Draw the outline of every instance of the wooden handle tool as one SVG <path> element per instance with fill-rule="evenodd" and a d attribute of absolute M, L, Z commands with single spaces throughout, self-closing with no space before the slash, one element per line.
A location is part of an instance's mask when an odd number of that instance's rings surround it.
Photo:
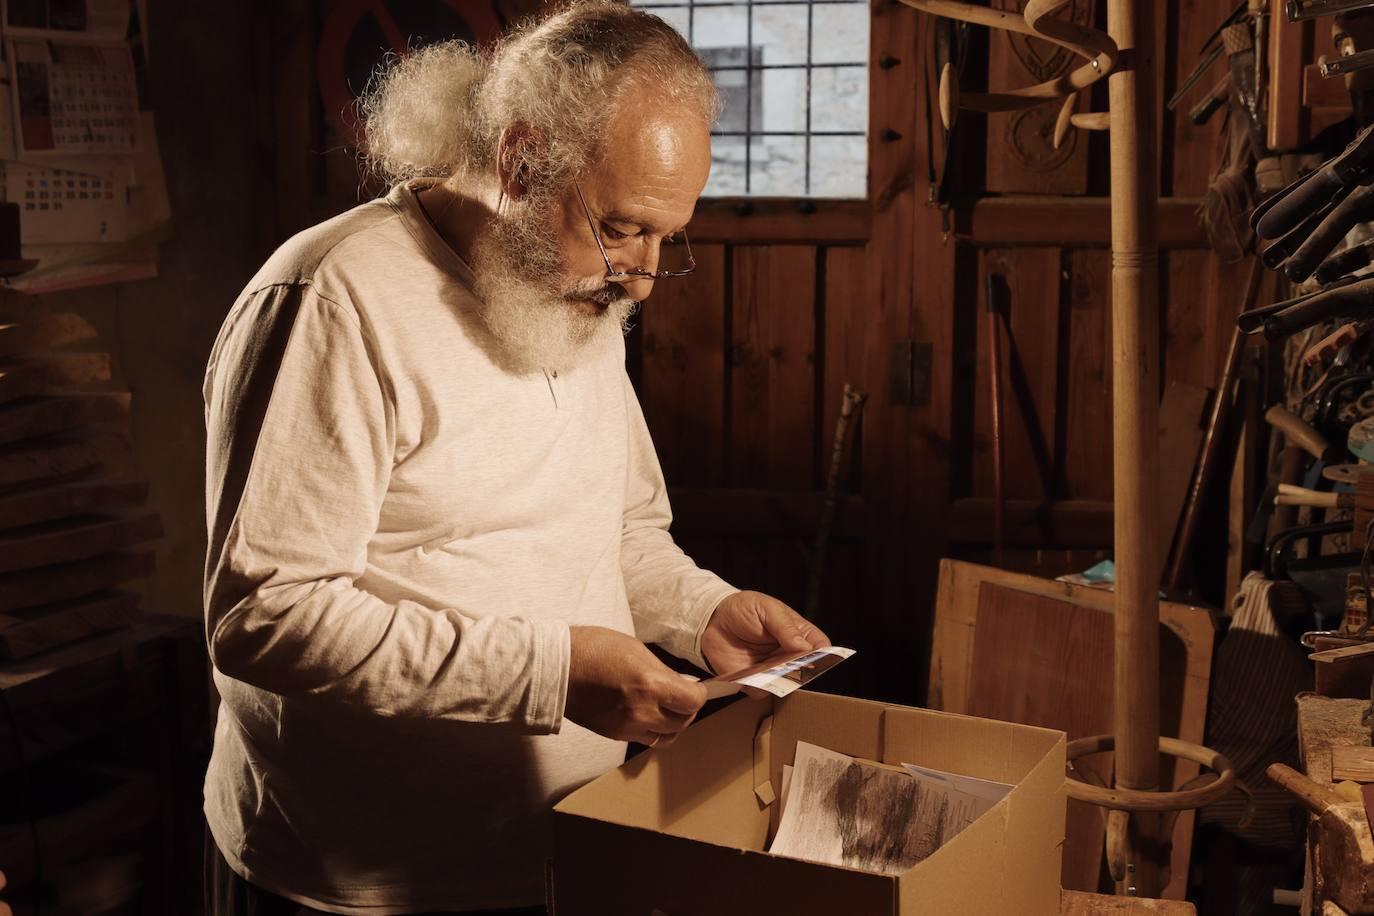
<path fill-rule="evenodd" d="M 1266 770 L 1266 776 L 1298 799 L 1315 815 L 1319 817 L 1325 814 L 1334 806 L 1346 802 L 1331 786 L 1319 784 L 1305 775 L 1282 763 L 1273 763 Z"/>
<path fill-rule="evenodd" d="M 1327 461 L 1332 455 L 1332 448 L 1324 436 L 1296 415 L 1281 405 L 1274 405 L 1265 413 L 1265 419 L 1285 436 L 1288 441 L 1306 451 L 1318 460 Z"/>
<path fill-rule="evenodd" d="M 1287 505 L 1320 508 L 1353 508 L 1355 501 L 1355 493 L 1340 493 L 1328 491 L 1319 491 L 1287 483 L 1279 483 L 1274 504 L 1278 506 Z"/>

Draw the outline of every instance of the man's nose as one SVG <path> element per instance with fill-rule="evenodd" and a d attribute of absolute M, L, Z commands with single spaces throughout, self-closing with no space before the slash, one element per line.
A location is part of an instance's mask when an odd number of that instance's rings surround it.
<path fill-rule="evenodd" d="M 627 295 L 636 301 L 642 301 L 648 298 L 652 291 L 655 281 L 648 278 L 634 277 L 619 284 L 625 290 Z"/>
<path fill-rule="evenodd" d="M 658 239 L 644 239 L 641 245 L 633 247 L 627 258 L 636 260 L 636 263 L 614 264 L 618 270 L 630 270 L 638 266 L 651 273 L 656 272 L 660 263 L 661 243 Z M 621 283 L 630 297 L 641 302 L 650 295 L 655 281 L 649 278 L 635 277 Z"/>

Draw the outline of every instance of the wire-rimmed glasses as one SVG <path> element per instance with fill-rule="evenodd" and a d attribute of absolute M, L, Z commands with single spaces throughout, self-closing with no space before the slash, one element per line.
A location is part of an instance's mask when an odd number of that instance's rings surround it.
<path fill-rule="evenodd" d="M 577 194 L 585 213 L 591 232 L 605 263 L 607 273 L 605 278 L 608 282 L 621 283 L 637 279 L 647 279 L 654 280 L 685 276 L 692 273 L 696 266 L 685 228 L 682 232 L 682 241 L 685 247 L 687 267 L 677 270 L 663 270 L 652 272 L 641 266 L 625 271 L 617 271 L 613 266 L 589 208 L 578 184 L 574 183 Z"/>

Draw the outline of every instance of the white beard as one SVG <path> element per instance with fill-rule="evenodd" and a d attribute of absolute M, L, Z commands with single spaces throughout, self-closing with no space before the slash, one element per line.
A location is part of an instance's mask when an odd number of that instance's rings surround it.
<path fill-rule="evenodd" d="M 556 242 L 545 221 L 527 211 L 514 216 L 494 216 L 473 242 L 472 265 L 483 323 L 500 351 L 493 355 L 506 370 L 522 375 L 542 371 L 567 372 L 616 351 L 638 304 L 625 295 L 622 288 L 602 281 L 584 282 L 560 290 L 553 281 L 539 281 L 532 277 L 558 278 L 562 273 Z M 595 313 L 587 310 L 589 297 L 602 306 Z"/>

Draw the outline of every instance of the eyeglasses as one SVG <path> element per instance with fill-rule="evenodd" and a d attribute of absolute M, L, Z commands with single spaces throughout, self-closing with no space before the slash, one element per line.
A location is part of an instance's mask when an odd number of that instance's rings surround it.
<path fill-rule="evenodd" d="M 605 278 L 608 282 L 621 283 L 636 279 L 649 279 L 654 280 L 685 276 L 692 273 L 696 266 L 686 231 L 682 231 L 682 241 L 685 247 L 687 266 L 683 269 L 652 272 L 641 266 L 625 271 L 617 271 L 613 266 L 589 208 L 578 184 L 573 183 L 585 214 L 591 231 L 605 263 L 607 273 Z"/>

